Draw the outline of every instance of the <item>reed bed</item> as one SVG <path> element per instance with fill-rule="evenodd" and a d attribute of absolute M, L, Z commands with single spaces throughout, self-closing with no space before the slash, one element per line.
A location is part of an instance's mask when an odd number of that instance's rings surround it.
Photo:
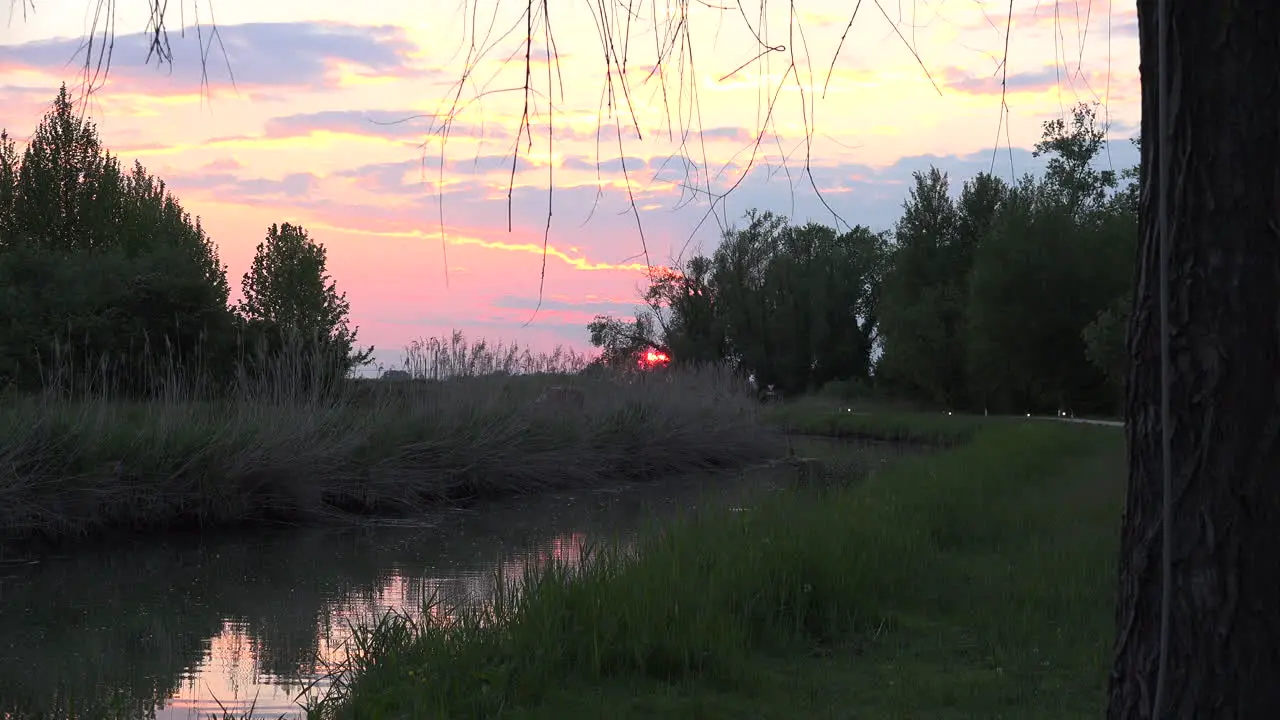
<path fill-rule="evenodd" d="M 762 422 L 750 391 L 730 372 L 716 367 L 647 374 L 574 373 L 573 356 L 550 357 L 515 367 L 507 358 L 533 357 L 477 343 L 467 351 L 468 371 L 440 380 L 458 354 L 418 355 L 417 379 L 405 381 L 346 380 L 321 389 L 301 382 L 305 362 L 244 381 L 226 395 L 210 397 L 176 380 L 155 396 L 137 401 L 106 392 L 68 393 L 64 382 L 45 393 L 8 397 L 0 408 L 0 536 L 81 536 L 111 529 L 136 530 L 204 528 L 248 522 L 313 522 L 410 513 L 441 504 L 556 488 L 597 485 L 690 471 L 738 466 L 779 452 L 780 434 Z M 536 402 L 545 389 L 556 386 L 580 389 L 584 398 L 581 409 L 550 408 Z M 456 335 L 438 347 L 464 350 Z"/>

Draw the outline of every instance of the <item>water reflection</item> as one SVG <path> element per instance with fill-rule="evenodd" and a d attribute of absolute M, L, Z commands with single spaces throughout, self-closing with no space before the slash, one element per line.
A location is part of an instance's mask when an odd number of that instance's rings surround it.
<path fill-rule="evenodd" d="M 433 591 L 448 604 L 485 601 L 493 591 L 497 566 L 505 577 L 517 580 L 526 564 L 551 558 L 575 564 L 584 543 L 628 539 L 650 519 L 661 520 L 701 502 L 747 505 L 779 481 L 777 471 L 680 479 L 617 490 L 556 494 L 486 505 L 483 510 L 437 514 L 412 527 L 383 526 L 357 529 L 286 529 L 215 538 L 153 539 L 99 543 L 64 555 L 22 560 L 0 547 L 0 717 L 205 718 L 224 709 L 238 715 L 254 707 L 253 717 L 301 716 L 295 698 L 343 656 L 350 625 L 365 623 L 390 609 L 414 611 Z"/>

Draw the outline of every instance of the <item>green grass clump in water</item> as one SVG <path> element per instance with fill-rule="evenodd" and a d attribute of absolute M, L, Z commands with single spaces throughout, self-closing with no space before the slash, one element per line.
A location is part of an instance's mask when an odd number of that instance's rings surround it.
<path fill-rule="evenodd" d="M 632 555 L 605 547 L 578 571 L 552 565 L 530 573 L 524 594 L 507 593 L 491 612 L 465 614 L 451 627 L 390 616 L 361 634 L 347 674 L 327 699 L 310 710 L 313 717 L 811 717 L 1086 717 L 1100 712 L 1110 638 L 1112 585 L 1123 472 L 1123 438 L 1115 429 L 1051 424 L 994 423 L 978 432 L 971 443 L 946 453 L 904 458 L 856 486 L 826 494 L 788 492 L 747 513 L 707 512 L 646 538 Z"/>

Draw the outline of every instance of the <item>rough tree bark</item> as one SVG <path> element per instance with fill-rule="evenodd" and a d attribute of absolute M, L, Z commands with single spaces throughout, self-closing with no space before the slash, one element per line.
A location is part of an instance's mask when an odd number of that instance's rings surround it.
<path fill-rule="evenodd" d="M 1142 87 L 1142 162 L 1144 186 L 1140 215 L 1142 244 L 1129 346 L 1132 363 L 1128 396 L 1129 485 L 1123 524 L 1116 640 L 1107 711 L 1109 720 L 1151 718 L 1160 640 L 1161 542 L 1160 342 L 1156 164 L 1159 143 L 1169 141 L 1172 236 L 1170 292 L 1174 498 L 1171 634 L 1164 718 L 1244 720 L 1280 718 L 1280 400 L 1280 1 L 1197 2 L 1173 0 L 1169 37 L 1170 126 L 1166 136 L 1157 113 L 1157 0 L 1138 0 Z"/>

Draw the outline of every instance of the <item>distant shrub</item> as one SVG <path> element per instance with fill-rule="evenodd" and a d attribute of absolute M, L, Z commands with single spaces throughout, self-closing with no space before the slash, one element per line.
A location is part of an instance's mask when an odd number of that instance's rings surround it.
<path fill-rule="evenodd" d="M 133 256 L 121 248 L 63 253 L 20 247 L 0 253 L 0 279 L 7 322 L 0 323 L 0 383 L 19 390 L 104 391 L 128 395 L 163 392 L 174 383 L 227 383 L 233 375 L 232 358 L 237 326 L 220 293 L 179 250 L 168 248 Z"/>
<path fill-rule="evenodd" d="M 880 399 L 883 393 L 877 390 L 868 380 L 860 379 L 836 380 L 825 383 L 817 394 L 821 396 L 846 402 Z"/>

